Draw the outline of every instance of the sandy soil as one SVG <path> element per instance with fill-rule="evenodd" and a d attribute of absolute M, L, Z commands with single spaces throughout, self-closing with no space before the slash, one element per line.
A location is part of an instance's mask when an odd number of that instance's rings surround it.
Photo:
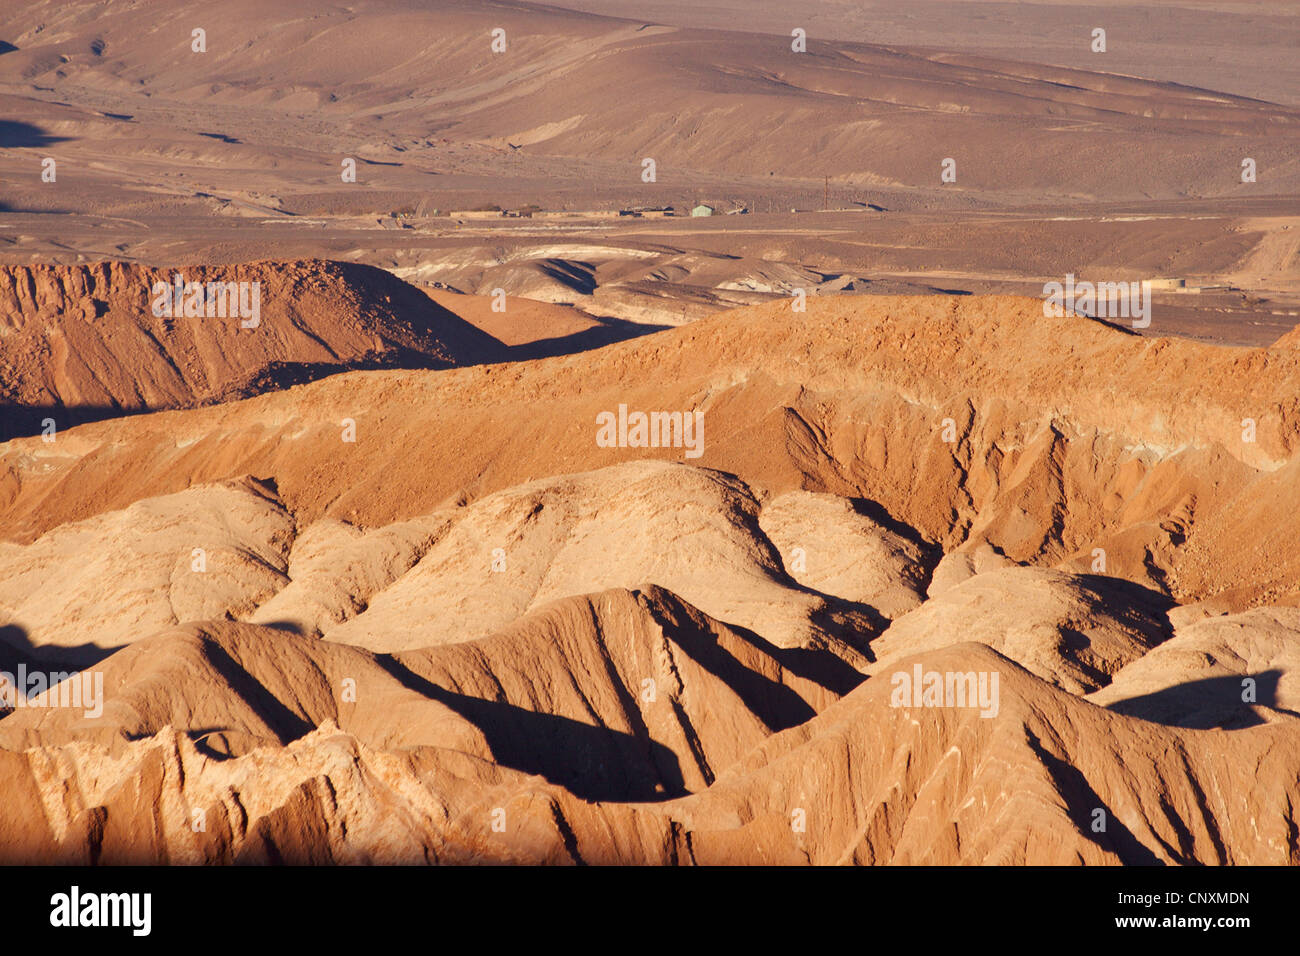
<path fill-rule="evenodd" d="M 0 862 L 220 864 L 1295 864 L 1300 736 L 1300 108 L 1296 13 L 1264 2 L 1000 3 L 982 0 L 802 4 L 666 1 L 649 21 L 630 0 L 567 0 L 565 7 L 467 0 L 97 3 L 18 0 L 0 10 L 0 742 Z M 1085 304 L 1051 313 L 1043 297 L 1066 280 L 1152 286 L 1148 323 Z M 1093 27 L 1107 29 L 1107 53 L 1088 49 Z M 207 308 L 226 289 L 240 312 Z"/>

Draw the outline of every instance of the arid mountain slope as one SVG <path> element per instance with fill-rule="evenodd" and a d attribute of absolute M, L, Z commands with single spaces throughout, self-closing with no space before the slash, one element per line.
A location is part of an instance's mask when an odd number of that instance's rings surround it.
<path fill-rule="evenodd" d="M 715 472 L 648 460 L 614 466 L 592 473 L 537 481 L 491 495 L 477 502 L 367 531 L 327 517 L 300 530 L 271 485 L 248 478 L 162 496 L 54 529 L 28 545 L 0 541 L 0 637 L 44 656 L 86 663 L 171 625 L 214 618 L 240 619 L 384 653 L 459 643 L 486 636 L 546 603 L 589 590 L 652 584 L 669 588 L 702 609 L 776 647 L 822 649 L 856 669 L 865 666 L 862 647 L 893 616 L 921 602 L 930 551 L 826 496 L 783 496 L 771 516 L 744 482 Z M 818 546 L 823 534 L 852 539 L 861 548 L 851 576 L 835 568 Z M 793 579 L 763 525 L 779 529 L 788 556 L 805 541 L 810 552 L 793 563 L 798 574 L 823 586 L 819 590 Z"/>
<path fill-rule="evenodd" d="M 893 623 L 870 647 L 876 659 L 869 672 L 875 675 L 891 673 L 899 659 L 950 645 L 956 639 L 985 643 L 1045 680 L 1075 694 L 1084 694 L 1108 684 L 1114 674 L 1168 637 L 1167 603 L 1111 578 L 1086 578 L 1038 568 L 1011 567 L 977 575 L 946 591 Z"/>
<path fill-rule="evenodd" d="M 58 527 L 29 546 L 0 542 L 0 642 L 22 645 L 46 657 L 83 665 L 91 663 L 110 651 L 180 621 L 233 617 L 249 613 L 288 583 L 288 555 L 295 536 L 294 520 L 267 485 L 247 479 L 140 501 L 128 508 Z"/>
<path fill-rule="evenodd" d="M 984 646 L 963 644 L 898 662 L 899 670 L 1000 674 L 1000 707 L 996 718 L 983 718 L 978 709 L 892 707 L 890 683 L 872 680 L 810 722 L 773 738 L 728 770 L 708 792 L 673 804 L 668 816 L 689 826 L 692 859 L 700 863 L 754 861 L 756 847 L 768 848 L 764 862 L 957 864 L 961 863 L 1297 863 L 1294 821 L 1296 726 L 1255 728 L 1226 740 L 1223 731 L 1182 731 L 1112 714 L 1052 688 Z M 803 834 L 791 827 L 795 809 L 805 809 Z"/>
<path fill-rule="evenodd" d="M 197 740 L 216 758 L 285 745 L 331 720 L 375 749 L 441 747 L 542 774 L 578 793 L 609 800 L 659 799 L 706 787 L 718 772 L 774 731 L 803 722 L 839 696 L 827 676 L 764 644 L 747 639 L 663 590 L 651 587 L 644 591 L 615 590 L 557 601 L 474 643 L 377 656 L 362 650 L 262 626 L 215 622 L 160 632 L 104 662 L 105 713 L 90 720 L 77 709 L 20 709 L 0 723 L 0 746 L 18 750 L 51 741 L 86 740 L 120 754 L 125 743 L 175 727 Z"/>
<path fill-rule="evenodd" d="M 1185 600 L 1217 600 L 1227 610 L 1276 601 L 1296 591 L 1300 558 L 1290 557 L 1297 519 L 1290 502 L 1300 463 L 1300 354 L 1290 351 L 1217 347 L 1170 339 L 1143 339 L 1080 317 L 1044 318 L 1037 300 L 879 297 L 866 300 L 811 300 L 807 314 L 778 303 L 730 313 L 597 351 L 520 364 L 443 371 L 354 373 L 238 403 L 87 425 L 49 442 L 25 438 L 0 448 L 0 533 L 23 542 L 58 524 L 198 484 L 253 475 L 274 480 L 281 498 L 304 526 L 325 514 L 370 527 L 415 517 L 549 474 L 578 472 L 645 457 L 686 461 L 686 448 L 609 448 L 597 444 L 597 415 L 628 410 L 703 412 L 702 456 L 689 462 L 733 474 L 767 494 L 805 488 L 871 503 L 956 558 L 989 546 L 1012 561 L 1117 575 Z M 356 421 L 355 442 L 349 442 L 344 419 Z"/>
<path fill-rule="evenodd" d="M 190 406 L 260 393 L 348 368 L 393 366 L 437 368 L 496 360 L 505 355 L 501 344 L 383 270 L 345 262 L 303 261 L 283 263 L 263 262 L 224 267 L 188 266 L 158 269 L 117 262 L 78 266 L 0 267 L 0 395 L 8 438 L 51 416 L 58 427 L 107 414 Z M 182 295 L 172 294 L 180 275 Z"/>
<path fill-rule="evenodd" d="M 549 780 L 454 749 L 426 747 L 379 751 L 328 721 L 291 743 L 228 760 L 213 760 L 171 728 L 124 746 L 116 757 L 85 741 L 0 754 L 12 794 L 0 810 L 0 858 L 81 862 L 231 862 L 816 863 L 1172 863 L 1295 864 L 1295 726 L 1225 732 L 1174 729 L 1109 712 L 1053 688 L 981 645 L 965 644 L 900 662 L 899 668 L 1000 675 L 1000 710 L 988 719 L 975 709 L 892 707 L 889 682 L 872 680 L 807 722 L 775 735 L 732 764 L 704 792 L 655 804 L 584 800 Z M 60 800 L 43 798 L 58 779 Z"/>
<path fill-rule="evenodd" d="M 1300 347 L 1300 166 L 1300 112 L 1283 59 L 1300 22 L 1249 0 L 1139 7 L 923 0 L 874 21 L 875 2 L 771 3 L 658 4 L 660 22 L 609 17 L 625 0 L 589 0 L 590 13 L 522 0 L 229 0 L 8 0 L 0 20 L 0 864 L 1300 864 Z M 1057 280 L 1095 282 L 1104 297 L 1052 318 L 1038 295 Z M 1105 288 L 1154 294 L 1109 322 Z M 1088 49 L 1093 24 L 1110 29 L 1111 53 Z"/>
<path fill-rule="evenodd" d="M 1238 176 L 1244 149 L 1268 172 L 1270 195 L 1293 189 L 1300 174 L 1294 148 L 1300 125 L 1297 109 L 1191 87 L 1118 75 L 1098 56 L 1094 72 L 837 40 L 813 31 L 804 53 L 793 52 L 791 37 L 667 26 L 566 11 L 539 4 L 446 0 L 433 7 L 410 0 L 369 0 L 326 10 L 304 0 L 267 5 L 235 0 L 216 24 L 202 3 L 171 1 L 158 8 L 143 31 L 133 4 L 16 4 L 0 19 L 0 30 L 17 48 L 0 59 L 0 76 L 22 92 L 57 87 L 66 106 L 43 122 L 32 116 L 33 140 L 113 139 L 119 156 L 136 155 L 152 169 L 161 158 L 207 165 L 225 162 L 266 172 L 310 149 L 319 161 L 319 174 L 293 191 L 319 194 L 342 154 L 359 158 L 389 183 L 387 164 L 440 174 L 483 152 L 520 153 L 531 177 L 564 176 L 567 157 L 622 167 L 629 187 L 639 182 L 644 158 L 656 159 L 662 184 L 697 173 L 738 178 L 828 176 L 863 187 L 939 187 L 941 160 L 956 158 L 959 178 L 949 188 L 1010 196 L 1049 193 L 1087 200 L 1228 195 L 1245 192 Z M 272 173 L 264 187 L 225 196 L 222 212 L 253 215 L 282 211 L 283 187 Z M 292 147 L 277 139 L 272 116 L 321 116 Z M 206 119 L 179 140 L 163 137 L 161 123 L 199 105 Z M 634 88 L 638 109 L 630 110 L 609 89 Z M 193 53 L 191 32 L 206 29 L 206 52 Z M 493 50 L 494 30 L 504 31 L 504 49 Z"/>
<path fill-rule="evenodd" d="M 0 665 L 85 672 L 15 704 L 1 720 L 0 860 L 101 862 L 1094 863 L 1296 863 L 1295 581 L 1299 353 L 1146 339 L 1083 317 L 1045 318 L 1037 300 L 950 298 L 812 299 L 805 314 L 778 302 L 592 351 L 500 366 L 346 373 L 253 399 L 98 422 L 1 445 Z M 700 441 L 639 448 L 628 426 L 598 438 L 600 420 L 629 410 L 689 413 Z M 929 674 L 976 695 L 933 699 L 898 689 Z M 64 699 L 78 680 L 99 675 L 102 709 Z"/>
<path fill-rule="evenodd" d="M 1110 683 L 1088 698 L 1115 711 L 1173 725 L 1197 728 L 1219 727 L 1232 728 L 1300 718 L 1300 609 L 1293 607 L 1262 607 L 1238 614 L 1197 618 L 1198 608 L 1179 609 L 1170 615 L 1179 625 L 1173 638 L 1121 669 Z"/>

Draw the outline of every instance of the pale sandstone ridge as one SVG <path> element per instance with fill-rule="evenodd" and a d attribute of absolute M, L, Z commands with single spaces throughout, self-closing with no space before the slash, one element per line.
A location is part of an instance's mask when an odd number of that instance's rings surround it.
<path fill-rule="evenodd" d="M 0 541 L 0 639 L 37 648 L 42 656 L 84 664 L 109 651 L 170 624 L 250 613 L 288 583 L 287 557 L 294 535 L 294 522 L 268 485 L 246 479 L 137 502 L 128 508 L 56 528 L 29 546 Z"/>
<path fill-rule="evenodd" d="M 1196 608 L 1179 608 L 1170 616 L 1180 620 L 1174 637 L 1124 667 L 1107 686 L 1090 695 L 1089 699 L 1115 711 L 1175 725 L 1200 728 L 1217 727 L 1235 728 L 1273 721 L 1291 722 L 1292 727 L 1300 727 L 1300 616 L 1300 607 L 1262 607 L 1238 614 L 1186 620 Z"/>
<path fill-rule="evenodd" d="M 642 461 L 531 483 L 461 506 L 369 530 L 326 517 L 300 530 L 270 483 L 249 478 L 194 488 L 58 527 L 28 545 L 0 541 L 0 612 L 7 624 L 0 638 L 29 647 L 39 656 L 87 663 L 169 625 L 215 618 L 241 619 L 382 653 L 474 640 L 553 600 L 586 591 L 654 584 L 674 591 L 706 612 L 782 648 L 825 649 L 854 669 L 864 668 L 864 643 L 896 615 L 920 603 L 928 550 L 852 511 L 848 502 L 828 495 L 787 495 L 766 506 L 735 477 L 667 462 Z M 812 551 L 800 561 L 807 585 L 792 577 L 763 525 L 798 530 Z M 859 552 L 851 570 L 820 548 L 826 534 L 849 536 Z"/>
<path fill-rule="evenodd" d="M 245 401 L 103 422 L 0 445 L 0 668 L 88 666 L 103 682 L 102 714 L 59 702 L 68 681 L 0 717 L 0 862 L 334 863 L 1295 864 L 1300 742 L 1295 495 L 1300 355 L 1138 338 L 1085 319 L 1044 319 L 1036 300 L 814 300 L 797 319 L 786 306 L 750 309 L 585 354 L 480 368 L 351 373 Z M 704 412 L 704 453 L 597 445 L 596 415 L 617 408 Z M 992 692 L 986 699 L 927 700 L 899 683 L 928 673 Z M 341 440 L 341 419 L 356 420 L 356 443 Z M 1256 419 L 1256 442 L 1243 441 L 1241 418 Z"/>
<path fill-rule="evenodd" d="M 1011 864 L 1134 863 L 1295 864 L 1295 730 L 1271 725 L 1236 732 L 1180 730 L 1117 715 L 1054 689 L 986 647 L 965 644 L 900 662 L 940 672 L 999 673 L 1001 698 L 998 715 L 986 719 L 975 709 L 892 706 L 887 682 L 872 680 L 805 723 L 770 737 L 724 770 L 701 793 L 653 803 L 581 798 L 532 769 L 487 761 L 469 751 L 433 746 L 380 751 L 328 720 L 291 744 L 214 761 L 169 726 L 112 754 L 84 741 L 0 754 L 11 796 L 0 808 L 0 858 L 78 862 L 269 862 L 336 863 L 449 862 L 719 864 Z"/>
<path fill-rule="evenodd" d="M 1038 300 L 1003 298 L 812 299 L 805 315 L 782 303 L 741 310 L 592 352 L 531 362 L 429 373 L 401 371 L 334 376 L 298 390 L 225 405 L 78 427 L 51 444 L 32 438 L 0 446 L 0 534 L 22 542 L 62 522 L 197 484 L 254 475 L 274 479 L 283 501 L 304 526 L 324 515 L 371 527 L 405 520 L 551 474 L 581 472 L 643 457 L 686 461 L 684 448 L 601 448 L 595 441 L 597 414 L 618 409 L 704 411 L 704 456 L 690 462 L 732 474 L 770 494 L 805 490 L 881 504 L 894 519 L 950 552 L 949 569 L 964 553 L 987 549 L 1008 561 L 1088 571 L 1101 559 L 1105 570 L 1185 600 L 1219 600 L 1227 611 L 1279 600 L 1296 591 L 1300 562 L 1290 545 L 1300 532 L 1292 499 L 1300 434 L 1300 353 L 1140 338 L 1080 317 L 1044 318 Z M 343 443 L 340 421 L 356 421 L 356 443 Z"/>
<path fill-rule="evenodd" d="M 320 561 L 251 617 L 253 621 L 325 619 L 319 626 L 326 639 L 387 651 L 473 639 L 546 602 L 586 590 L 654 583 L 668 588 L 715 617 L 741 627 L 780 647 L 819 647 L 860 663 L 861 656 L 834 635 L 850 631 L 864 638 L 880 629 L 881 615 L 873 605 L 835 590 L 815 591 L 790 578 L 760 524 L 761 505 L 747 486 L 734 477 L 678 464 L 648 461 L 614 466 L 596 472 L 535 481 L 397 528 L 423 527 L 424 545 L 407 553 L 414 561 L 381 589 L 369 589 L 363 613 L 351 614 L 345 585 L 358 553 L 369 544 L 369 534 L 338 556 Z M 873 569 L 886 590 L 905 590 L 897 580 L 908 561 L 902 555 L 892 566 L 878 562 Z M 395 532 L 386 527 L 370 534 L 383 540 Z M 324 601 L 333 605 L 323 616 L 317 609 Z M 889 533 L 876 526 L 880 539 Z"/>
<path fill-rule="evenodd" d="M 899 658 L 945 647 L 956 639 L 982 642 L 1014 660 L 1038 676 L 1074 694 L 1085 694 L 1107 685 L 1118 670 L 1140 658 L 1167 637 L 1170 629 L 1164 613 L 1169 604 L 1113 578 L 1085 578 L 1043 568 L 1013 567 L 974 576 L 893 622 L 870 646 L 876 660 L 869 673 L 888 677 Z"/>
<path fill-rule="evenodd" d="M 888 515 L 877 507 L 875 519 L 867 512 L 866 503 L 828 494 L 794 491 L 783 494 L 765 503 L 758 517 L 761 529 L 779 550 L 787 572 L 801 584 L 818 591 L 872 607 L 885 617 L 893 619 L 919 606 L 925 598 L 925 586 L 937 549 L 910 530 L 881 525 L 881 515 L 888 522 Z"/>
<path fill-rule="evenodd" d="M 383 270 L 356 264 L 313 260 L 156 268 L 116 261 L 74 266 L 0 266 L 0 398 L 10 416 L 52 416 L 59 426 L 105 413 L 191 406 L 214 400 L 251 395 L 347 368 L 390 366 L 446 367 L 500 359 L 504 353 L 499 343 Z M 173 302 L 174 314 L 154 316 L 156 282 L 173 287 L 175 275 L 204 286 L 203 315 L 183 315 L 185 299 Z M 244 296 L 215 296 L 208 316 L 207 283 L 249 283 Z M 244 311 L 253 315 L 253 282 L 258 283 L 256 327 L 244 327 Z"/>
<path fill-rule="evenodd" d="M 88 718 L 76 708 L 18 709 L 0 725 L 0 742 L 15 749 L 69 737 L 100 742 L 119 752 L 121 743 L 156 733 L 166 726 L 185 728 L 217 755 L 242 755 L 260 747 L 285 744 L 330 720 L 371 746 L 388 749 L 435 745 L 477 754 L 484 759 L 532 761 L 575 788 L 620 788 L 618 800 L 695 790 L 772 731 L 800 723 L 861 680 L 861 675 L 780 650 L 734 631 L 658 587 L 635 591 L 618 589 L 556 601 L 473 643 L 381 655 L 255 625 L 215 621 L 162 631 L 101 664 L 108 696 L 103 718 Z M 573 675 L 569 680 L 547 680 L 557 674 Z"/>

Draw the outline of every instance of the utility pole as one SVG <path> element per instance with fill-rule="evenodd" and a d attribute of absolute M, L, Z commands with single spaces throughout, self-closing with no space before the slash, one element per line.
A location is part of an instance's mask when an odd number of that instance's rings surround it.
<path fill-rule="evenodd" d="M 827 211 L 828 207 L 829 179 L 828 175 L 825 177 L 823 203 L 823 211 Z"/>

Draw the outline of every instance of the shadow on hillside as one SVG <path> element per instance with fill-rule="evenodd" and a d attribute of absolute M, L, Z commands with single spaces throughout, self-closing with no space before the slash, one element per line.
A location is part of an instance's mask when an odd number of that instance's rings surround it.
<path fill-rule="evenodd" d="M 661 801 L 683 796 L 688 793 L 675 753 L 652 739 L 643 724 L 636 735 L 584 723 L 569 718 L 532 711 L 501 701 L 485 700 L 447 690 L 423 678 L 392 657 L 383 656 L 375 660 L 404 687 L 443 704 L 481 730 L 496 761 L 506 767 L 541 776 L 587 801 Z M 624 710 L 632 720 L 640 713 L 631 701 Z"/>
<path fill-rule="evenodd" d="M 838 695 L 846 695 L 866 680 L 866 676 L 844 660 L 822 650 L 805 648 L 782 648 L 769 642 L 751 630 L 730 622 L 721 622 L 735 634 L 777 661 L 781 667 L 793 675 L 812 682 Z M 855 646 L 866 646 L 859 637 L 846 631 L 835 635 Z M 801 589 L 799 584 L 791 580 L 791 589 Z M 827 597 L 819 592 L 806 590 L 821 597 Z M 683 643 L 683 651 L 690 649 Z"/>
<path fill-rule="evenodd" d="M 11 148 L 36 148 L 67 141 L 70 137 L 52 136 L 34 124 L 11 120 L 0 120 L 0 147 Z"/>
<path fill-rule="evenodd" d="M 387 370 L 438 370 L 543 358 L 584 352 L 667 328 L 611 318 L 598 319 L 599 325 L 576 333 L 510 347 L 432 299 L 424 292 L 383 269 L 359 263 L 323 261 L 318 265 L 322 282 L 337 277 L 341 286 L 352 290 L 364 325 L 372 319 L 377 342 L 386 339 L 382 351 L 348 361 L 300 362 L 285 360 L 272 362 L 224 385 L 214 396 L 180 404 L 128 409 L 115 405 L 37 406 L 0 401 L 0 442 L 42 434 L 51 418 L 57 431 L 96 421 L 157 411 L 220 404 L 313 382 L 341 372 Z M 0 121 L 0 146 L 31 142 L 41 131 L 27 124 Z M 237 265 L 216 270 L 240 275 L 247 266 Z"/>
<path fill-rule="evenodd" d="M 1097 574 L 1076 574 L 1075 578 L 1102 596 L 1108 607 L 1132 609 L 1152 619 L 1156 626 L 1148 631 L 1158 643 L 1173 636 L 1173 629 L 1167 618 L 1168 612 L 1177 606 L 1177 602 L 1162 592 L 1126 579 Z"/>
<path fill-rule="evenodd" d="M 581 353 L 667 329 L 672 327 L 665 325 L 652 325 L 611 318 L 598 318 L 601 325 L 571 334 L 507 347 L 508 360 L 529 360 Z"/>
<path fill-rule="evenodd" d="M 0 672 L 6 675 L 6 682 L 11 680 L 18 684 L 18 673 L 20 666 L 28 674 L 46 674 L 86 670 L 117 651 L 118 647 L 105 648 L 89 643 L 72 646 L 58 646 L 36 645 L 30 639 L 28 631 L 22 626 L 13 623 L 0 625 Z M 17 711 L 0 707 L 0 720 Z"/>
<path fill-rule="evenodd" d="M 204 639 L 204 658 L 225 681 L 229 689 L 268 727 L 277 735 L 284 746 L 315 730 L 312 723 L 288 707 L 240 664 L 216 640 Z M 198 738 L 227 728 L 207 728 L 191 731 L 192 738 Z"/>
<path fill-rule="evenodd" d="M 0 442 L 43 435 L 53 421 L 55 443 L 59 433 L 75 426 L 111 419 L 141 415 L 170 410 L 211 406 L 280 391 L 326 378 L 332 375 L 355 371 L 400 370 L 438 370 L 452 367 L 449 363 L 432 359 L 420 353 L 406 350 L 394 350 L 385 356 L 346 363 L 316 362 L 304 363 L 272 362 L 244 381 L 230 385 L 218 395 L 202 401 L 183 404 L 131 409 L 106 405 L 48 406 L 26 406 L 12 403 L 0 405 Z"/>
<path fill-rule="evenodd" d="M 5 201 L 0 201 L 0 213 L 39 215 L 45 216 L 52 215 L 70 215 L 76 211 L 64 208 L 37 208 L 29 206 L 21 206 Z M 14 240 L 8 237 L 0 237 L 4 241 L 12 244 Z"/>
<path fill-rule="evenodd" d="M 1113 702 L 1106 708 L 1114 712 L 1168 726 L 1190 729 L 1214 729 L 1233 730 L 1264 724 L 1265 720 L 1252 709 L 1253 705 L 1265 706 L 1296 717 L 1300 715 L 1277 706 L 1277 692 L 1281 671 L 1271 669 L 1253 674 L 1216 677 L 1187 682 L 1147 694 Z M 1254 701 L 1243 701 L 1248 680 L 1253 681 Z"/>
<path fill-rule="evenodd" d="M 0 442 L 42 435 L 52 419 L 56 434 L 76 426 L 111 419 L 174 409 L 210 406 L 284 390 L 346 372 L 393 370 L 432 371 L 497 362 L 519 361 L 584 352 L 655 331 L 661 328 L 631 323 L 622 323 L 616 326 L 604 326 L 572 335 L 511 348 L 501 345 L 498 354 L 458 365 L 436 359 L 414 350 L 395 349 L 384 355 L 346 363 L 318 362 L 272 362 L 247 379 L 230 385 L 218 395 L 204 401 L 174 406 L 128 409 L 112 405 L 29 406 L 13 403 L 0 403 Z"/>
<path fill-rule="evenodd" d="M 740 661 L 711 634 L 701 630 L 686 613 L 683 620 L 674 610 L 650 611 L 662 630 L 665 638 L 739 697 L 748 709 L 776 732 L 804 723 L 816 715 L 812 707 L 791 688 L 751 669 Z M 783 651 L 749 631 L 727 624 L 727 628 L 766 656 L 777 660 L 788 672 L 830 688 L 837 677 L 807 670 L 799 659 L 782 659 Z M 865 678 L 854 670 L 855 681 L 847 686 L 849 690 Z M 838 693 L 846 693 L 847 689 L 835 688 Z"/>
<path fill-rule="evenodd" d="M 0 403 L 0 442 L 21 438 L 40 436 L 46 432 L 48 422 L 53 421 L 53 439 L 52 446 L 57 447 L 59 433 L 75 426 L 108 419 L 145 414 L 153 410 L 145 409 L 124 409 L 120 407 L 87 405 L 70 407 L 28 406 L 10 403 Z"/>
<path fill-rule="evenodd" d="M 1071 817 L 1081 833 L 1104 850 L 1115 854 L 1127 865 L 1163 865 L 1162 861 L 1129 830 L 1095 791 L 1078 769 L 1048 752 L 1036 735 L 1026 729 L 1029 745 L 1047 770 Z M 1097 810 L 1104 813 L 1105 829 L 1100 833 L 1093 829 Z"/>

